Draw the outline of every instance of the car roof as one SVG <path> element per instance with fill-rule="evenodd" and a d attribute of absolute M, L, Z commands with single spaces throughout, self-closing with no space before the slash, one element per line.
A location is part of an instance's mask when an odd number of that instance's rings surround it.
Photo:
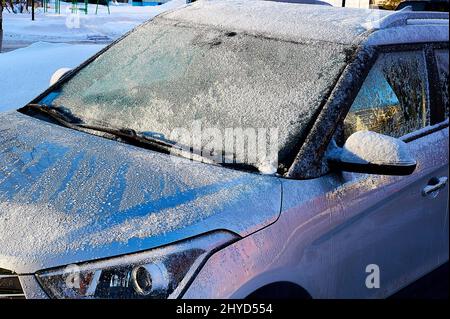
<path fill-rule="evenodd" d="M 433 33 L 426 32 L 427 36 L 422 39 L 412 38 L 396 30 L 396 38 L 401 42 L 441 41 L 445 36 L 448 42 L 448 13 L 426 12 L 395 11 L 377 10 L 354 8 L 344 8 L 315 5 L 255 0 L 200 0 L 181 9 L 164 14 L 159 18 L 197 25 L 206 25 L 231 31 L 239 31 L 284 40 L 302 42 L 309 40 L 323 41 L 349 45 L 359 44 L 370 39 L 374 34 L 389 28 L 403 28 L 410 24 L 406 15 L 416 13 L 415 20 L 422 20 L 420 31 L 424 31 L 424 26 L 432 26 Z M 382 44 L 382 39 L 386 37 L 378 35 L 376 41 L 371 40 L 371 44 Z M 387 42 L 393 42 L 391 38 L 387 36 Z M 437 27 L 441 35 L 435 34 Z M 434 23 L 435 19 L 443 23 Z M 439 38 L 433 40 L 430 35 Z M 428 23 L 430 19 L 433 23 Z"/>

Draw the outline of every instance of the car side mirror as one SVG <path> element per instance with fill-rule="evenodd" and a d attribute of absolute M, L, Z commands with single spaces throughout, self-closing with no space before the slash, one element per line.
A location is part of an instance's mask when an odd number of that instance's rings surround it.
<path fill-rule="evenodd" d="M 53 74 L 49 82 L 49 86 L 51 86 L 61 79 L 66 73 L 72 70 L 71 68 L 61 68 L 57 70 L 53 73 Z"/>
<path fill-rule="evenodd" d="M 409 175 L 413 173 L 417 165 L 416 161 L 410 154 L 407 144 L 399 139 L 369 131 L 358 131 L 349 137 L 342 148 L 337 148 L 331 151 L 328 158 L 330 168 L 344 171 L 370 174 L 389 175 Z"/>

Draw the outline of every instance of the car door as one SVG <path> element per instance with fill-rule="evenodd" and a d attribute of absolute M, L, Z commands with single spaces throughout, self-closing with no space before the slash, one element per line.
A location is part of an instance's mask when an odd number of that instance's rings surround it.
<path fill-rule="evenodd" d="M 314 182 L 329 190 L 314 201 L 327 203 L 327 211 L 320 211 L 322 205 L 307 205 L 309 209 L 318 210 L 310 213 L 317 221 L 320 216 L 328 216 L 323 222 L 316 222 L 314 238 L 300 254 L 298 280 L 314 297 L 329 298 L 373 298 L 389 296 L 437 267 L 448 259 L 448 199 L 446 181 L 448 174 L 448 122 L 434 123 L 436 105 L 431 106 L 429 60 L 424 47 L 414 45 L 408 50 L 406 46 L 380 48 L 381 52 L 359 91 L 336 139 L 338 143 L 343 143 L 351 133 L 361 130 L 369 130 L 403 139 L 418 163 L 414 173 L 408 176 L 386 176 L 339 172 L 332 172 Z M 304 189 L 305 182 L 285 182 L 285 202 L 295 201 L 295 189 Z M 296 204 L 292 217 L 304 215 L 304 206 Z"/>
<path fill-rule="evenodd" d="M 449 205 L 448 188 L 444 190 L 445 184 L 448 184 L 449 170 L 448 156 L 449 142 L 449 129 L 448 127 L 449 121 L 449 52 L 448 43 L 436 47 L 433 56 L 431 56 L 430 66 L 436 74 L 431 80 L 438 82 L 433 85 L 436 91 L 435 95 L 439 98 L 435 101 L 436 126 L 441 129 L 443 136 L 443 146 L 446 151 L 446 163 L 440 170 L 436 172 L 434 181 L 437 185 L 433 188 L 442 187 L 442 193 L 446 195 L 446 202 L 444 197 L 438 202 L 439 206 L 437 208 L 442 214 L 441 219 L 444 219 L 442 237 L 440 243 L 440 253 L 441 257 L 444 261 L 448 261 L 449 255 Z M 434 193 L 428 196 L 432 198 L 438 194 Z M 443 261 L 439 260 L 440 264 Z"/>
<path fill-rule="evenodd" d="M 349 229 L 341 235 L 343 240 L 350 244 L 344 237 L 366 241 L 362 246 L 364 252 L 351 252 L 340 266 L 344 269 L 356 271 L 366 269 L 366 280 L 375 268 L 379 275 L 379 287 L 373 287 L 365 281 L 366 292 L 361 282 L 352 283 L 352 277 L 343 278 L 342 286 L 353 287 L 367 296 L 383 296 L 388 295 L 405 286 L 448 260 L 448 198 L 446 188 L 448 173 L 448 127 L 439 123 L 434 123 L 436 105 L 431 105 L 429 80 L 431 79 L 424 48 L 417 48 L 406 51 L 399 51 L 394 47 L 385 47 L 362 86 L 344 122 L 344 139 L 354 132 L 361 130 L 369 130 L 403 139 L 409 146 L 411 152 L 417 161 L 416 171 L 412 175 L 404 177 L 351 174 L 343 173 L 345 184 L 353 185 L 356 181 L 364 185 L 371 182 L 379 190 L 377 203 L 364 211 L 365 217 L 353 225 L 361 229 Z"/>

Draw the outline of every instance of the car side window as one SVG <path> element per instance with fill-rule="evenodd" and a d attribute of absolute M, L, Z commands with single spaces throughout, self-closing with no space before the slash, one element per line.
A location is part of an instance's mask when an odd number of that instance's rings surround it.
<path fill-rule="evenodd" d="M 370 71 L 353 103 L 349 112 L 344 121 L 343 134 L 343 142 L 356 131 L 368 130 L 394 137 L 400 137 L 430 124 L 430 113 L 429 109 L 427 75 L 424 51 L 399 52 L 382 53 Z"/>
<path fill-rule="evenodd" d="M 441 91 L 442 93 L 443 105 L 444 109 L 445 119 L 449 119 L 449 53 L 448 49 L 446 50 L 436 50 L 435 53 L 438 70 Z"/>

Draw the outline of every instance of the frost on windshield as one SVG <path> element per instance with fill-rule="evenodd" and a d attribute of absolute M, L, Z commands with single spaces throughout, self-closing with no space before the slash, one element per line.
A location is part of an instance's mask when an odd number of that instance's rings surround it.
<path fill-rule="evenodd" d="M 290 149 L 303 134 L 312 116 L 317 110 L 329 88 L 345 65 L 344 46 L 320 42 L 298 43 L 283 41 L 204 27 L 183 25 L 158 20 L 143 26 L 107 51 L 62 87 L 60 95 L 53 101 L 53 105 L 68 108 L 72 113 L 88 122 L 100 123 L 118 127 L 128 127 L 140 132 L 160 133 L 166 138 L 170 137 L 175 129 L 184 128 L 190 129 L 193 123 L 201 122 L 203 128 L 211 128 L 223 131 L 227 128 L 255 129 L 264 128 L 278 128 L 279 161 L 287 157 Z"/>
<path fill-rule="evenodd" d="M 345 121 L 345 137 L 349 137 L 353 132 L 368 130 L 395 137 L 399 137 L 429 125 L 430 120 L 428 96 L 427 77 L 423 53 L 422 51 L 412 52 L 385 53 L 381 55 L 369 73 L 353 104 Z"/>

